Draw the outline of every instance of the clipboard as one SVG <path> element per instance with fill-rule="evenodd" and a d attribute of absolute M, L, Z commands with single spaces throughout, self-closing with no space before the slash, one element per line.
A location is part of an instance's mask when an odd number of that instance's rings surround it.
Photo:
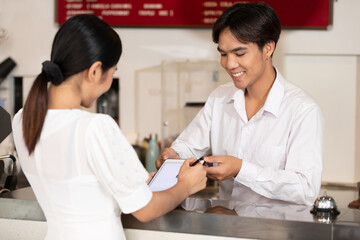
<path fill-rule="evenodd" d="M 184 159 L 167 159 L 156 173 L 152 179 L 149 184 L 149 187 L 152 192 L 157 192 L 166 190 L 172 187 L 176 184 L 178 180 L 177 177 L 179 173 L 181 167 L 184 162 Z"/>

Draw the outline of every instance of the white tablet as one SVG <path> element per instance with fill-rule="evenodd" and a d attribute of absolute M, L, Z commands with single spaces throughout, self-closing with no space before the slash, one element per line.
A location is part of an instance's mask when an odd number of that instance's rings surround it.
<path fill-rule="evenodd" d="M 162 191 L 168 189 L 172 187 L 176 184 L 178 180 L 177 177 L 181 167 L 185 160 L 181 159 L 167 159 L 156 173 L 152 179 L 149 184 L 149 186 L 152 192 L 157 192 Z"/>

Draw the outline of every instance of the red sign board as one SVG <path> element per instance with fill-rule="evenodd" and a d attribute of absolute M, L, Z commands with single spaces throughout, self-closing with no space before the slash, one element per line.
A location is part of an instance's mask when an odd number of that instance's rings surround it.
<path fill-rule="evenodd" d="M 59 24 L 63 23 L 70 17 L 78 14 L 89 13 L 97 15 L 112 26 L 137 27 L 211 27 L 224 10 L 239 1 L 207 0 L 57 0 L 57 20 Z M 330 13 L 332 9 L 331 0 L 265 0 L 277 13 L 283 27 L 308 28 L 327 28 L 331 23 L 331 15 Z"/>

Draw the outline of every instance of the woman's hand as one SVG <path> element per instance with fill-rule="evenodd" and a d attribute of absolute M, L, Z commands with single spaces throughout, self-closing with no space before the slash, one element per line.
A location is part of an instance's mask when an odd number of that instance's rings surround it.
<path fill-rule="evenodd" d="M 165 148 L 158 157 L 156 161 L 156 168 L 159 169 L 160 167 L 166 159 L 178 159 L 180 158 L 176 151 L 171 148 Z"/>
<path fill-rule="evenodd" d="M 235 157 L 226 155 L 228 156 L 209 156 L 204 158 L 204 161 L 208 163 L 216 163 L 219 165 L 211 167 L 206 167 L 207 174 L 208 178 L 213 179 L 211 180 L 222 181 L 228 179 L 232 177 L 236 177 L 240 170 L 242 165 L 242 159 L 239 159 Z"/>
<path fill-rule="evenodd" d="M 183 164 L 178 175 L 178 183 L 171 188 L 163 191 L 158 192 L 154 192 L 150 201 L 147 205 L 137 211 L 132 213 L 138 220 L 145 222 L 155 218 L 161 216 L 175 208 L 177 206 L 185 199 L 190 195 L 195 193 L 205 188 L 207 179 L 205 167 L 201 164 L 197 164 L 194 166 L 190 166 L 191 163 L 195 162 L 195 159 L 186 159 Z"/>
<path fill-rule="evenodd" d="M 200 163 L 199 163 L 194 166 L 190 166 L 192 163 L 196 161 L 194 158 L 190 158 L 185 160 L 180 170 L 178 177 L 178 184 L 185 184 L 188 191 L 188 195 L 194 194 L 195 193 L 205 188 L 206 186 L 206 182 L 207 180 L 205 167 Z"/>

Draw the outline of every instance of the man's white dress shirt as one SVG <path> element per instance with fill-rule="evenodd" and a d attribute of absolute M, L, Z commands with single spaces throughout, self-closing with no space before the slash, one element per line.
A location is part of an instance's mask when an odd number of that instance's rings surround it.
<path fill-rule="evenodd" d="M 243 160 L 242 167 L 236 177 L 220 182 L 220 199 L 265 202 L 269 199 L 282 200 L 299 204 L 312 205 L 320 190 L 323 158 L 323 121 L 320 107 L 303 90 L 284 79 L 277 70 L 276 78 L 263 107 L 248 121 L 246 112 L 244 91 L 236 88 L 232 82 L 221 86 L 214 90 L 209 97 L 204 107 L 176 140 L 171 147 L 178 153 L 181 158 L 198 157 L 210 154 L 214 156 L 230 155 Z"/>

